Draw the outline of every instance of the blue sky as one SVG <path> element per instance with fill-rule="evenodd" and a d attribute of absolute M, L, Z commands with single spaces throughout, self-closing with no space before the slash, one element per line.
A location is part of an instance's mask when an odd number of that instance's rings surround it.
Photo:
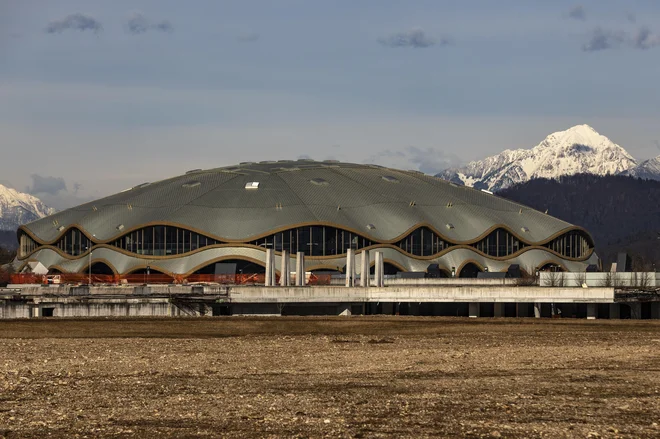
<path fill-rule="evenodd" d="M 193 169 L 228 165 L 242 161 L 308 157 L 380 164 L 430 172 L 512 148 L 533 147 L 549 133 L 586 122 L 642 160 L 660 154 L 659 146 L 660 4 L 656 1 L 414 1 L 291 1 L 20 1 L 0 0 L 0 128 L 3 134 L 0 179 L 21 190 L 38 188 L 41 198 L 58 208 Z"/>

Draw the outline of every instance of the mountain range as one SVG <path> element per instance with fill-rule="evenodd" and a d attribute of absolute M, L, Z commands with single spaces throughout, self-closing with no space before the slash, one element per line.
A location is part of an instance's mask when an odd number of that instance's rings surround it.
<path fill-rule="evenodd" d="M 473 161 L 462 167 L 447 169 L 436 176 L 459 184 L 492 191 L 498 191 L 516 184 L 540 178 L 554 179 L 567 175 L 583 174 L 604 175 L 628 175 L 646 179 L 660 180 L 660 156 L 643 162 L 639 164 L 625 149 L 599 133 L 588 125 L 577 125 L 566 130 L 551 134 L 535 147 L 527 149 L 506 150 L 499 154 L 477 161 Z"/>

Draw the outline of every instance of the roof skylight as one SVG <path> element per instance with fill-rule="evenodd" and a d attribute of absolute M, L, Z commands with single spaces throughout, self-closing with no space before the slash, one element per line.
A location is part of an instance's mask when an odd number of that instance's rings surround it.
<path fill-rule="evenodd" d="M 380 177 L 384 180 L 391 183 L 399 183 L 399 180 L 392 176 L 387 175 Z"/>

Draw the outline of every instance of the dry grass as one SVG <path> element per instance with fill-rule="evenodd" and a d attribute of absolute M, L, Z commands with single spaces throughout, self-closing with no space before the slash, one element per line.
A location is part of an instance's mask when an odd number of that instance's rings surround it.
<path fill-rule="evenodd" d="M 511 319 L 455 319 L 391 317 L 315 318 L 232 318 L 205 319 L 77 320 L 0 321 L 0 436 L 16 437 L 323 437 L 589 437 L 660 437 L 660 323 L 647 321 L 599 321 Z"/>

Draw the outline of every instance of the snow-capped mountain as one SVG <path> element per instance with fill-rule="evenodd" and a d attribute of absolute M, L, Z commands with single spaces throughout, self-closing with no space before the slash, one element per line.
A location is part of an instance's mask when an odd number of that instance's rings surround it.
<path fill-rule="evenodd" d="M 54 213 L 54 209 L 47 207 L 44 203 L 34 196 L 16 191 L 15 189 L 9 188 L 0 184 L 0 231 L 15 231 L 19 226 L 39 219 Z"/>
<path fill-rule="evenodd" d="M 660 156 L 654 158 L 646 160 L 640 163 L 636 166 L 627 170 L 622 172 L 621 175 L 626 175 L 635 177 L 643 179 L 654 180 L 660 180 Z"/>
<path fill-rule="evenodd" d="M 474 161 L 461 168 L 449 168 L 436 176 L 460 184 L 497 191 L 517 183 L 523 182 L 536 178 L 556 178 L 560 176 L 581 173 L 590 173 L 600 175 L 621 173 L 636 166 L 636 160 L 622 148 L 587 125 L 578 125 L 567 130 L 554 133 L 550 135 L 538 145 L 531 149 L 506 150 L 499 154 L 480 161 Z"/>

